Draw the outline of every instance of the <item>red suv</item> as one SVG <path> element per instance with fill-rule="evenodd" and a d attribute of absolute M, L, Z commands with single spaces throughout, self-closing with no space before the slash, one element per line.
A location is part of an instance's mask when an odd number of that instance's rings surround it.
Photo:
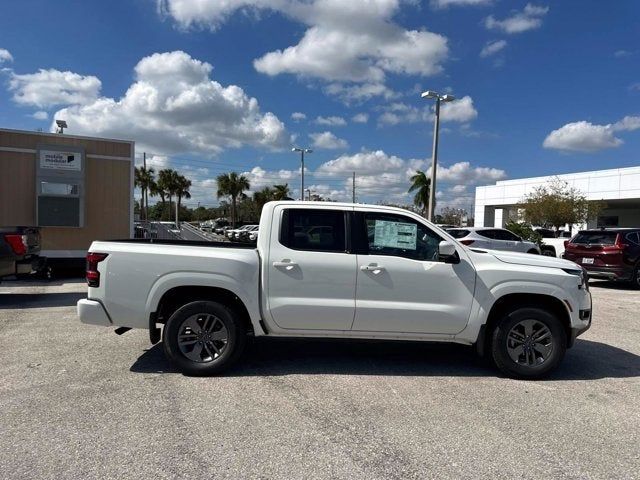
<path fill-rule="evenodd" d="M 640 288 L 640 228 L 614 228 L 610 229 L 587 230 L 581 231 L 570 240 L 565 243 L 565 251 L 562 257 L 580 265 L 586 269 L 590 277 L 631 282 L 636 288 Z"/>

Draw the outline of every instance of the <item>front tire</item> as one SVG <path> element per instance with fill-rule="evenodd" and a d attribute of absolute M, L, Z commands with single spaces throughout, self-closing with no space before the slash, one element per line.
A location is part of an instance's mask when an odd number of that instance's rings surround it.
<path fill-rule="evenodd" d="M 225 305 L 210 301 L 196 301 L 187 304 L 176 310 L 167 322 L 163 330 L 163 340 L 165 355 L 181 372 L 187 375 L 199 376 L 214 375 L 222 372 L 235 363 L 243 352 L 246 342 L 246 334 L 241 320 L 234 311 Z"/>
<path fill-rule="evenodd" d="M 566 332 L 557 316 L 547 310 L 531 307 L 525 307 L 516 309 L 506 314 L 500 321 L 492 333 L 491 350 L 494 363 L 503 373 L 512 378 L 525 379 L 534 379 L 543 377 L 555 369 L 564 356 L 567 348 L 567 336 Z"/>

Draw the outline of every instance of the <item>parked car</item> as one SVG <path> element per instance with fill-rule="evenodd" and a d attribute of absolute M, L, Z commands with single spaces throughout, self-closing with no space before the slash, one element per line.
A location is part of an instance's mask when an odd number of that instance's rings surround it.
<path fill-rule="evenodd" d="M 532 242 L 523 240 L 522 238 L 508 230 L 500 228 L 486 227 L 467 227 L 461 228 L 446 229 L 448 233 L 465 245 L 480 248 L 511 251 L 534 254 L 541 254 L 540 246 Z"/>
<path fill-rule="evenodd" d="M 257 248 L 250 245 L 208 242 L 183 244 L 173 241 L 126 240 L 93 242 L 87 256 L 88 298 L 78 301 L 78 314 L 83 323 L 119 328 L 119 334 L 131 328 L 149 328 L 152 342 L 159 342 L 161 326 L 165 354 L 183 373 L 197 375 L 220 373 L 240 358 L 248 336 L 360 338 L 451 342 L 475 346 L 478 352 L 489 355 L 500 370 L 512 377 L 533 378 L 545 375 L 559 364 L 566 350 L 591 325 L 591 298 L 583 269 L 566 260 L 511 252 L 477 250 L 465 246 L 415 213 L 393 207 L 322 202 L 269 202 L 263 208 Z"/>
<path fill-rule="evenodd" d="M 0 227 L 0 278 L 15 275 L 24 275 L 34 273 L 40 270 L 44 267 L 44 258 L 40 257 L 41 242 L 40 241 L 40 230 L 36 227 Z"/>
<path fill-rule="evenodd" d="M 238 233 L 250 227 L 252 225 L 246 225 L 233 229 L 228 229 L 225 233 L 226 237 L 233 241 L 236 239 L 236 233 Z"/>
<path fill-rule="evenodd" d="M 636 288 L 640 288 L 640 228 L 608 228 L 606 229 L 584 230 L 579 232 L 570 240 L 566 242 L 563 257 L 576 263 L 586 269 L 590 277 L 632 283 Z"/>
<path fill-rule="evenodd" d="M 255 243 L 257 242 L 259 233 L 259 227 L 253 231 L 249 233 L 248 238 L 249 241 Z"/>
<path fill-rule="evenodd" d="M 254 231 L 258 229 L 259 225 L 249 225 L 246 229 L 236 233 L 236 240 L 241 241 L 248 241 L 249 234 Z"/>

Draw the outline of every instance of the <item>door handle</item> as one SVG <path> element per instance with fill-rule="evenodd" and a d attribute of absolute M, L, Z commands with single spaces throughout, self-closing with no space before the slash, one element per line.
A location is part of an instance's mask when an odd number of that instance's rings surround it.
<path fill-rule="evenodd" d="M 369 265 L 364 265 L 360 266 L 360 270 L 363 271 L 370 271 L 376 274 L 380 273 L 380 272 L 385 270 L 385 267 L 384 267 L 380 265 L 371 264 Z"/>
<path fill-rule="evenodd" d="M 273 261 L 273 266 L 277 268 L 285 268 L 286 270 L 290 270 L 297 266 L 298 264 L 294 262 L 290 261 L 275 261 L 274 263 Z"/>

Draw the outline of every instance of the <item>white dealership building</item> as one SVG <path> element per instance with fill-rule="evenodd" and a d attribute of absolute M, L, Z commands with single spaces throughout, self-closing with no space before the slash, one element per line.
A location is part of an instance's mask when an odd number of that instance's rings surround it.
<path fill-rule="evenodd" d="M 508 219 L 517 217 L 517 205 L 538 186 L 544 185 L 557 177 L 583 192 L 588 200 L 603 201 L 607 207 L 599 214 L 598 219 L 590 221 L 588 227 L 604 226 L 611 227 L 640 227 L 640 166 L 632 167 L 519 179 L 499 181 L 494 185 L 476 187 L 475 206 L 475 226 L 488 226 L 503 227 Z"/>

